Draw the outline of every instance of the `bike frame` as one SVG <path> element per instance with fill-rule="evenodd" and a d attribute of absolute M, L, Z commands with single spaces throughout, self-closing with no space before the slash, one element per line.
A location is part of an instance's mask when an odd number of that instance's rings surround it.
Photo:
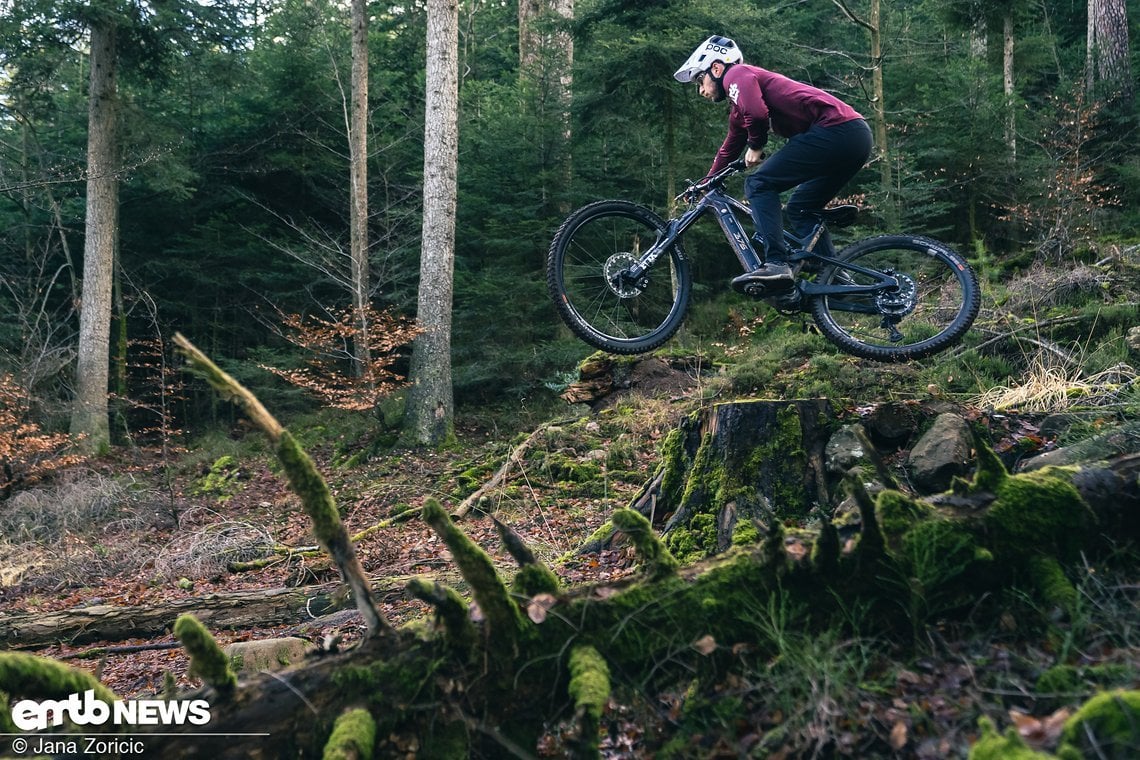
<path fill-rule="evenodd" d="M 763 261 L 754 248 L 737 214 L 751 215 L 749 207 L 741 201 L 723 191 L 715 182 L 732 172 L 727 170 L 716 177 L 712 186 L 698 201 L 678 217 L 670 220 L 654 244 L 641 255 L 636 264 L 618 275 L 623 281 L 633 284 L 639 283 L 651 266 L 694 224 L 704 215 L 712 212 L 745 273 L 762 267 Z M 794 251 L 789 258 L 792 262 L 813 259 L 872 278 L 874 282 L 866 285 L 846 284 L 822 285 L 800 279 L 796 284 L 804 296 L 873 294 L 898 288 L 898 280 L 889 274 L 841 261 L 836 258 L 815 252 L 814 248 L 826 230 L 826 223 L 821 218 L 809 235 L 801 239 L 784 230 L 784 237 Z M 872 305 L 854 303 L 835 303 L 831 308 L 856 312 L 877 313 Z"/>

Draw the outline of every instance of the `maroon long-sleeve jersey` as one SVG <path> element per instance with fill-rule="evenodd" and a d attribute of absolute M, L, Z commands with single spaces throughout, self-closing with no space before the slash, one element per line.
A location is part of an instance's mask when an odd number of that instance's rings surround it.
<path fill-rule="evenodd" d="M 728 132 L 707 175 L 712 175 L 737 158 L 745 146 L 762 150 L 768 140 L 769 130 L 782 137 L 790 137 L 805 132 L 814 125 L 831 126 L 862 118 L 861 114 L 839 99 L 820 89 L 753 65 L 739 63 L 729 67 L 722 80 L 730 106 Z"/>

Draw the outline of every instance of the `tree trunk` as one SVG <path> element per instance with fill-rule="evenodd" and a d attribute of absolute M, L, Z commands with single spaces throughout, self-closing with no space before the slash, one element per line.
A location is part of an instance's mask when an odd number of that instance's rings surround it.
<path fill-rule="evenodd" d="M 533 83 L 536 96 L 536 114 L 542 124 L 558 124 L 558 131 L 553 141 L 557 143 L 542 151 L 542 155 L 555 157 L 560 163 L 560 181 L 563 187 L 569 186 L 572 166 L 570 149 L 573 48 L 573 39 L 566 27 L 558 28 L 550 25 L 567 24 L 574 19 L 574 0 L 518 0 L 519 65 L 520 77 Z M 542 195 L 544 202 L 549 194 L 544 180 Z M 562 208 L 563 213 L 569 213 L 569 208 Z"/>
<path fill-rule="evenodd" d="M 899 216 L 894 185 L 893 173 L 888 146 L 888 138 L 883 71 L 881 0 L 871 0 L 868 17 L 864 19 L 855 14 L 845 0 L 832 0 L 849 20 L 868 31 L 870 39 L 870 66 L 872 78 L 872 125 L 875 142 L 875 153 L 879 164 L 880 184 L 884 199 L 884 214 L 889 229 L 896 229 L 899 223 Z"/>
<path fill-rule="evenodd" d="M 91 26 L 91 35 L 85 245 L 75 398 L 71 421 L 71 434 L 84 436 L 81 444 L 88 452 L 100 452 L 109 448 L 108 392 L 112 277 L 118 233 L 117 96 L 116 72 L 117 66 L 116 27 L 104 22 Z"/>
<path fill-rule="evenodd" d="M 1017 150 L 1015 90 L 1014 73 L 1014 33 L 1013 12 L 1011 7 L 1006 13 L 1003 19 L 1003 88 L 1007 113 L 1006 120 L 1005 140 L 1009 149 L 1010 163 L 1016 162 Z"/>
<path fill-rule="evenodd" d="M 1107 100 L 1117 96 L 1129 102 L 1134 94 L 1134 83 L 1131 72 L 1128 20 L 1125 0 L 1088 0 L 1088 15 L 1086 65 L 1086 86 L 1091 99 L 1097 95 L 1096 88 L 1104 85 L 1103 94 Z"/>
<path fill-rule="evenodd" d="M 424 155 L 424 203 L 420 278 L 418 294 L 418 321 L 424 332 L 415 340 L 409 376 L 410 386 L 405 417 L 405 440 L 413 445 L 438 447 L 453 437 L 453 397 L 451 363 L 451 334 L 457 181 L 458 116 L 458 8 L 456 0 L 427 0 L 427 72 Z"/>
<path fill-rule="evenodd" d="M 519 66 L 520 72 L 525 72 L 535 66 L 539 58 L 538 34 L 535 28 L 542 4 L 539 0 L 518 0 L 518 34 Z"/>
<path fill-rule="evenodd" d="M 366 0 L 352 0 L 351 18 L 352 58 L 350 123 L 349 127 L 350 159 L 350 247 L 353 302 L 358 328 L 354 349 L 354 375 L 364 377 L 372 365 L 369 314 L 370 273 L 369 268 L 367 141 L 369 76 L 368 17 Z"/>
<path fill-rule="evenodd" d="M 177 600 L 159 605 L 120 607 L 102 604 L 64 610 L 13 615 L 0 614 L 0 649 L 26 649 L 62 641 L 73 644 L 122 641 L 127 639 L 160 636 L 168 632 L 179 614 L 190 613 L 213 629 L 260 629 L 309 619 L 345 608 L 347 604 L 343 594 L 338 595 L 336 586 L 262 589 L 210 595 L 199 598 Z M 376 588 L 379 594 L 402 593 L 397 580 L 388 579 Z"/>
<path fill-rule="evenodd" d="M 891 158 L 888 147 L 887 118 L 886 114 L 881 22 L 881 0 L 871 0 L 869 25 L 871 52 L 873 104 L 874 112 L 873 121 L 877 156 L 879 161 L 880 183 L 884 195 L 886 218 L 892 230 L 899 224 L 899 217 L 893 177 Z"/>

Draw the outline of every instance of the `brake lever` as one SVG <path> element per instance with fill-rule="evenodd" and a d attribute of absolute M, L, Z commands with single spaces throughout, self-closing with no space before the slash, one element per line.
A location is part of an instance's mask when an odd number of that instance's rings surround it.
<path fill-rule="evenodd" d="M 697 194 L 706 191 L 712 184 L 703 181 L 699 182 L 694 182 L 691 180 L 685 180 L 690 184 L 682 193 L 675 197 L 674 202 L 683 200 L 687 203 L 692 204 L 697 200 Z"/>

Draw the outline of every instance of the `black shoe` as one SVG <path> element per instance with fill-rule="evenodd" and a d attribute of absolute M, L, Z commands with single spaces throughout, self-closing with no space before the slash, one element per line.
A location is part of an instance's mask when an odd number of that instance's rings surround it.
<path fill-rule="evenodd" d="M 790 266 L 783 261 L 775 260 L 770 260 L 759 268 L 735 278 L 731 281 L 732 287 L 739 292 L 749 295 L 757 295 L 761 293 L 781 290 L 790 287 L 794 282 L 794 275 Z"/>

